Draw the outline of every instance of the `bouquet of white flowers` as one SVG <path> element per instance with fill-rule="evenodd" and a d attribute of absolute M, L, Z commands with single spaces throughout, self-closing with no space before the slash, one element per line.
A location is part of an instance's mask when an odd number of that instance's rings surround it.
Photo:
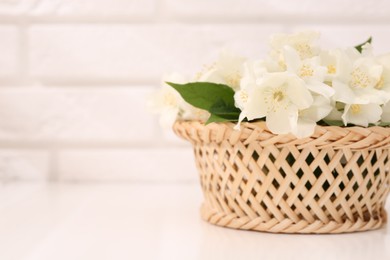
<path fill-rule="evenodd" d="M 264 120 L 269 131 L 275 134 L 284 134 L 291 133 L 300 138 L 311 136 L 315 132 L 315 125 L 360 126 L 365 127 L 375 125 L 388 126 L 390 121 L 390 55 L 375 56 L 372 51 L 371 38 L 357 46 L 345 49 L 322 49 L 316 44 L 320 34 L 310 31 L 289 35 L 275 35 L 270 39 L 271 51 L 265 59 L 257 60 L 246 59 L 225 51 L 220 56 L 218 60 L 199 73 L 190 81 L 179 75 L 174 74 L 164 79 L 163 87 L 153 98 L 153 108 L 161 114 L 161 122 L 165 125 L 171 126 L 175 120 L 200 120 L 206 123 L 230 121 L 237 122 L 235 129 L 239 129 L 242 121 Z"/>

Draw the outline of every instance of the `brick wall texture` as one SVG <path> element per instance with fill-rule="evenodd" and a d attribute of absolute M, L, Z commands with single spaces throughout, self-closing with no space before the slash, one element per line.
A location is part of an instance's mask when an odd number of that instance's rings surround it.
<path fill-rule="evenodd" d="M 212 62 L 222 48 L 228 48 L 248 57 L 261 57 L 266 54 L 268 37 L 274 33 L 283 33 L 309 29 L 320 31 L 322 35 L 322 44 L 333 47 L 353 45 L 373 36 L 376 53 L 390 52 L 390 1 L 380 0 L 329 0 L 325 1 L 293 0 L 289 1 L 273 0 L 63 0 L 0 0 L 0 182 L 23 180 L 36 181 L 115 181 L 182 182 L 197 181 L 197 176 L 190 146 L 159 127 L 156 117 L 148 113 L 145 100 L 159 85 L 162 74 L 173 71 L 194 74 L 205 64 Z"/>

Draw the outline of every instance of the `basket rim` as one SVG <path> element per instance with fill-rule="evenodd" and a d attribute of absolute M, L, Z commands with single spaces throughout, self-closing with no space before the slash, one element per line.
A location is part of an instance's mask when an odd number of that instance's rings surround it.
<path fill-rule="evenodd" d="M 302 138 L 298 138 L 291 134 L 273 134 L 267 127 L 265 121 L 247 122 L 241 122 L 239 131 L 234 129 L 235 123 L 229 122 L 211 123 L 207 125 L 200 121 L 194 120 L 177 120 L 173 126 L 174 132 L 179 136 L 189 141 L 194 144 L 203 143 L 201 144 L 214 143 L 219 144 L 223 142 L 228 142 L 232 145 L 238 142 L 245 144 L 249 144 L 254 141 L 259 142 L 261 146 L 273 145 L 280 147 L 291 145 L 295 146 L 299 149 L 312 146 L 319 148 L 348 149 L 356 150 L 375 149 L 382 149 L 390 147 L 390 127 L 376 126 L 365 127 L 357 126 L 346 127 L 344 126 L 324 126 L 316 125 L 315 132 L 310 137 Z"/>

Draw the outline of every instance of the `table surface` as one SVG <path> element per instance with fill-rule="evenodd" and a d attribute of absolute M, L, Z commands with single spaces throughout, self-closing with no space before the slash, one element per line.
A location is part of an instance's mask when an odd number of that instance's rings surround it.
<path fill-rule="evenodd" d="M 390 259 L 390 225 L 380 230 L 350 234 L 332 235 L 296 235 L 274 234 L 234 230 L 210 225 L 199 218 L 199 208 L 202 198 L 200 187 L 195 184 L 64 184 L 1 184 L 0 192 L 0 259 L 5 260 L 23 259 L 34 260 L 79 260 L 156 259 L 310 259 L 366 259 Z M 386 208 L 390 210 L 390 202 Z"/>

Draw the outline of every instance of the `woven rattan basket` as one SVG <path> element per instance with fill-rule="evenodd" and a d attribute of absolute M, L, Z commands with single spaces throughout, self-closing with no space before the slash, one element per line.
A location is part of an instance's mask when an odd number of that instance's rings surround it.
<path fill-rule="evenodd" d="M 385 201 L 390 189 L 389 158 L 390 128 L 378 127 L 317 127 L 314 135 L 309 138 L 298 139 L 291 135 L 275 135 L 268 130 L 263 122 L 243 123 L 240 131 L 235 131 L 232 123 L 213 123 L 206 126 L 200 122 L 178 121 L 174 126 L 175 133 L 192 143 L 205 199 L 201 209 L 202 218 L 213 224 L 231 228 L 282 233 L 337 233 L 361 231 L 380 228 L 386 223 Z"/>

